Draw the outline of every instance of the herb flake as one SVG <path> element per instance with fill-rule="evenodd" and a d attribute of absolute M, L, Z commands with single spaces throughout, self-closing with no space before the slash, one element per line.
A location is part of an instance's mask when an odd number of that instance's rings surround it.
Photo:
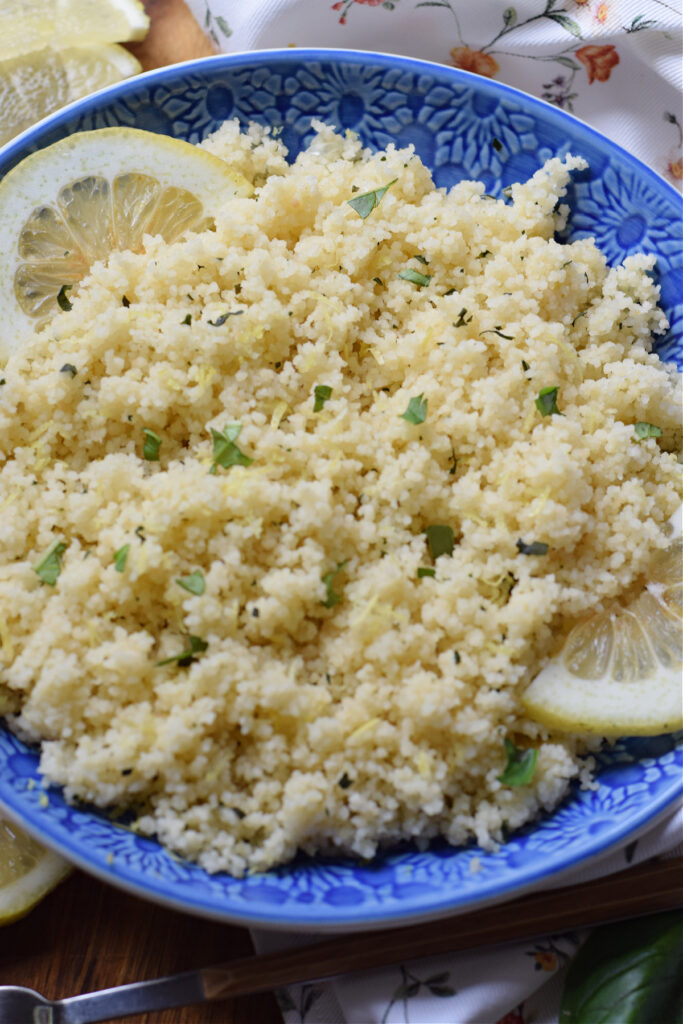
<path fill-rule="evenodd" d="M 353 784 L 351 780 L 346 772 L 344 772 L 338 781 L 338 785 L 343 789 L 347 789 Z"/>
<path fill-rule="evenodd" d="M 119 573 L 123 573 L 125 569 L 128 553 L 130 548 L 130 544 L 125 544 L 115 552 L 113 560 L 115 571 Z"/>
<path fill-rule="evenodd" d="M 531 782 L 537 763 L 538 753 L 537 749 L 518 749 L 510 739 L 506 737 L 504 741 L 504 745 L 507 761 L 504 771 L 498 778 L 505 786 L 514 787 L 527 785 Z"/>
<path fill-rule="evenodd" d="M 637 422 L 634 426 L 634 440 L 639 443 L 648 438 L 657 438 L 662 436 L 662 430 L 658 426 L 645 422 Z"/>
<path fill-rule="evenodd" d="M 436 570 L 432 567 L 425 567 L 421 566 L 417 568 L 417 578 L 419 579 L 427 577 L 432 577 L 432 578 L 436 576 Z"/>
<path fill-rule="evenodd" d="M 516 546 L 520 554 L 531 556 L 542 556 L 548 553 L 549 547 L 547 543 L 535 541 L 527 544 L 521 538 L 516 541 Z"/>
<path fill-rule="evenodd" d="M 313 412 L 315 413 L 322 410 L 326 401 L 330 399 L 333 391 L 332 387 L 327 385 L 316 385 L 314 389 L 314 401 Z"/>
<path fill-rule="evenodd" d="M 205 581 L 203 575 L 198 569 L 185 577 L 178 578 L 174 581 L 184 589 L 193 595 L 200 596 L 205 592 Z"/>
<path fill-rule="evenodd" d="M 536 407 L 543 417 L 555 414 L 562 415 L 557 404 L 557 397 L 559 390 L 559 386 L 551 386 L 541 389 L 535 401 Z"/>
<path fill-rule="evenodd" d="M 197 660 L 196 655 L 205 651 L 208 647 L 208 643 L 197 636 L 189 635 L 187 648 L 178 654 L 162 660 L 156 663 L 158 667 L 166 665 L 175 662 L 181 667 L 186 667 Z"/>
<path fill-rule="evenodd" d="M 66 362 L 60 369 L 59 373 L 67 373 L 71 375 L 72 379 L 76 376 L 78 372 L 76 367 L 72 364 Z"/>
<path fill-rule="evenodd" d="M 337 564 L 336 568 L 323 575 L 322 580 L 326 588 L 326 597 L 322 604 L 328 609 L 333 607 L 340 602 L 341 596 L 334 588 L 335 579 L 344 569 L 348 562 L 347 560 Z"/>
<path fill-rule="evenodd" d="M 217 317 L 216 320 L 207 320 L 208 324 L 215 327 L 219 327 L 225 324 L 229 317 L 243 315 L 244 310 L 239 310 L 237 311 L 232 311 L 226 312 Z"/>
<path fill-rule="evenodd" d="M 427 410 L 428 400 L 421 394 L 411 398 L 406 409 L 399 417 L 412 424 L 417 425 L 424 423 L 427 416 Z"/>
<path fill-rule="evenodd" d="M 57 580 L 60 574 L 62 566 L 62 556 L 67 547 L 65 542 L 57 540 L 49 547 L 38 562 L 32 567 L 42 582 L 50 586 L 55 586 Z"/>
<path fill-rule="evenodd" d="M 452 555 L 454 547 L 454 532 L 450 526 L 443 524 L 434 524 L 425 528 L 424 532 L 426 535 L 428 547 L 431 557 L 435 560 L 442 554 Z"/>
<path fill-rule="evenodd" d="M 426 275 L 412 269 L 411 267 L 397 274 L 399 278 L 410 282 L 420 287 L 428 286 L 431 280 L 431 275 Z"/>
<path fill-rule="evenodd" d="M 388 190 L 399 179 L 393 179 L 392 181 L 378 189 L 369 191 L 358 195 L 346 201 L 362 219 L 366 219 L 369 215 L 379 204 Z"/>
<path fill-rule="evenodd" d="M 146 461 L 159 461 L 159 452 L 162 441 L 161 437 L 149 428 L 143 428 L 144 441 L 143 448 L 143 456 Z"/>
<path fill-rule="evenodd" d="M 72 304 L 69 300 L 66 294 L 67 290 L 70 290 L 73 286 L 69 284 L 63 284 L 60 289 L 56 297 L 59 307 L 64 311 L 70 311 L 72 308 Z"/>
<path fill-rule="evenodd" d="M 214 476 L 218 466 L 227 469 L 236 465 L 249 467 L 254 461 L 242 452 L 235 442 L 241 431 L 243 425 L 238 422 L 233 422 L 226 425 L 222 433 L 211 427 L 211 433 L 213 441 L 213 463 L 209 472 Z"/>

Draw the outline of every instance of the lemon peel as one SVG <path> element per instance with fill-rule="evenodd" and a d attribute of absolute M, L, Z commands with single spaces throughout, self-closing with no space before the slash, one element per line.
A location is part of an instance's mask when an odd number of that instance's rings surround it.
<path fill-rule="evenodd" d="M 70 872 L 71 867 L 64 859 L 42 846 L 29 835 L 9 821 L 0 818 L 0 925 L 9 924 L 27 913 Z"/>

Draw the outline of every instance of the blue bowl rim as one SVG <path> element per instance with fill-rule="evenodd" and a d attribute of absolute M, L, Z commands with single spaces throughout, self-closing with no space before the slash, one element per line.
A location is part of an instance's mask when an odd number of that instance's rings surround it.
<path fill-rule="evenodd" d="M 147 879 L 146 884 L 116 870 L 98 865 L 64 840 L 59 827 L 48 819 L 41 810 L 23 808 L 19 800 L 0 796 L 0 804 L 10 817 L 36 837 L 85 870 L 137 896 L 154 900 L 172 908 L 219 920 L 278 929 L 296 928 L 302 931 L 341 931 L 382 928 L 410 921 L 433 919 L 511 900 L 544 882 L 558 883 L 571 870 L 583 869 L 609 855 L 619 844 L 636 838 L 670 813 L 683 793 L 683 776 L 664 785 L 657 798 L 619 825 L 587 840 L 582 856 L 556 854 L 549 865 L 519 871 L 520 880 L 489 884 L 481 894 L 458 897 L 458 893 L 430 902 L 426 911 L 419 908 L 424 898 L 406 899 L 399 909 L 355 910 L 340 917 L 339 908 L 325 918 L 317 907 L 311 916 L 302 905 L 291 915 L 274 906 L 271 910 L 216 910 L 210 898 L 176 897 L 169 895 L 170 884 Z M 649 179 L 657 190 L 664 188 L 675 203 L 683 202 L 677 190 L 652 168 L 576 116 L 505 83 L 442 64 L 396 54 L 340 48 L 275 48 L 214 55 L 152 70 L 114 84 L 78 100 L 41 120 L 0 149 L 0 178 L 24 157 L 40 146 L 47 135 L 77 117 L 93 112 L 112 97 L 122 99 L 144 87 L 193 73 L 204 73 L 208 67 L 242 68 L 261 66 L 275 60 L 298 65 L 307 61 L 326 61 L 403 67 L 416 73 L 445 77 L 502 99 L 507 98 L 538 111 L 541 117 L 561 126 L 569 121 L 599 149 L 606 149 L 632 170 Z"/>

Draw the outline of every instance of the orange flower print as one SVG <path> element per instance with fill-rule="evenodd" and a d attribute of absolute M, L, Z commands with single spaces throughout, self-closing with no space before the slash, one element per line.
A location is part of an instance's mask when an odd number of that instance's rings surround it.
<path fill-rule="evenodd" d="M 451 59 L 454 66 L 492 79 L 499 70 L 499 66 L 495 59 L 489 55 L 481 51 L 474 51 L 465 46 L 462 46 L 451 49 L 450 54 Z"/>
<path fill-rule="evenodd" d="M 575 55 L 584 65 L 588 73 L 589 85 L 596 81 L 604 82 L 609 79 L 613 67 L 619 64 L 620 60 L 619 56 L 614 45 L 587 45 L 576 51 Z"/>
<path fill-rule="evenodd" d="M 669 159 L 667 166 L 667 172 L 671 178 L 678 182 L 683 182 L 683 157 Z"/>
<path fill-rule="evenodd" d="M 347 12 L 353 3 L 358 3 L 373 6 L 378 6 L 382 4 L 393 10 L 393 5 L 384 2 L 386 0 L 339 0 L 332 5 L 332 10 L 341 12 L 339 23 L 343 25 L 347 22 Z"/>
<path fill-rule="evenodd" d="M 558 960 L 556 955 L 550 951 L 543 950 L 537 952 L 534 954 L 535 968 L 550 972 L 554 971 L 558 965 Z"/>
<path fill-rule="evenodd" d="M 598 7 L 596 13 L 596 18 L 598 22 L 603 23 L 607 20 L 608 12 L 608 7 L 607 3 L 601 3 Z"/>

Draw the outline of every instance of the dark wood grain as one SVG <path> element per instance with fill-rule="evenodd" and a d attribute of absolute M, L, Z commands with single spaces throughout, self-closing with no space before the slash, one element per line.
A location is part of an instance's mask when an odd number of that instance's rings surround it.
<path fill-rule="evenodd" d="M 51 998 L 62 998 L 84 992 L 204 967 L 218 962 L 248 956 L 254 951 L 246 929 L 195 918 L 142 901 L 76 871 L 24 919 L 0 929 L 0 984 L 25 985 Z M 265 993 L 196 1006 L 121 1018 L 127 1024 L 283 1024 L 273 994 Z"/>
<path fill-rule="evenodd" d="M 151 20 L 149 32 L 145 39 L 138 42 L 126 44 L 128 49 L 137 57 L 145 71 L 182 61 L 215 54 L 216 50 L 214 44 L 204 33 L 183 0 L 143 0 L 144 6 Z"/>

